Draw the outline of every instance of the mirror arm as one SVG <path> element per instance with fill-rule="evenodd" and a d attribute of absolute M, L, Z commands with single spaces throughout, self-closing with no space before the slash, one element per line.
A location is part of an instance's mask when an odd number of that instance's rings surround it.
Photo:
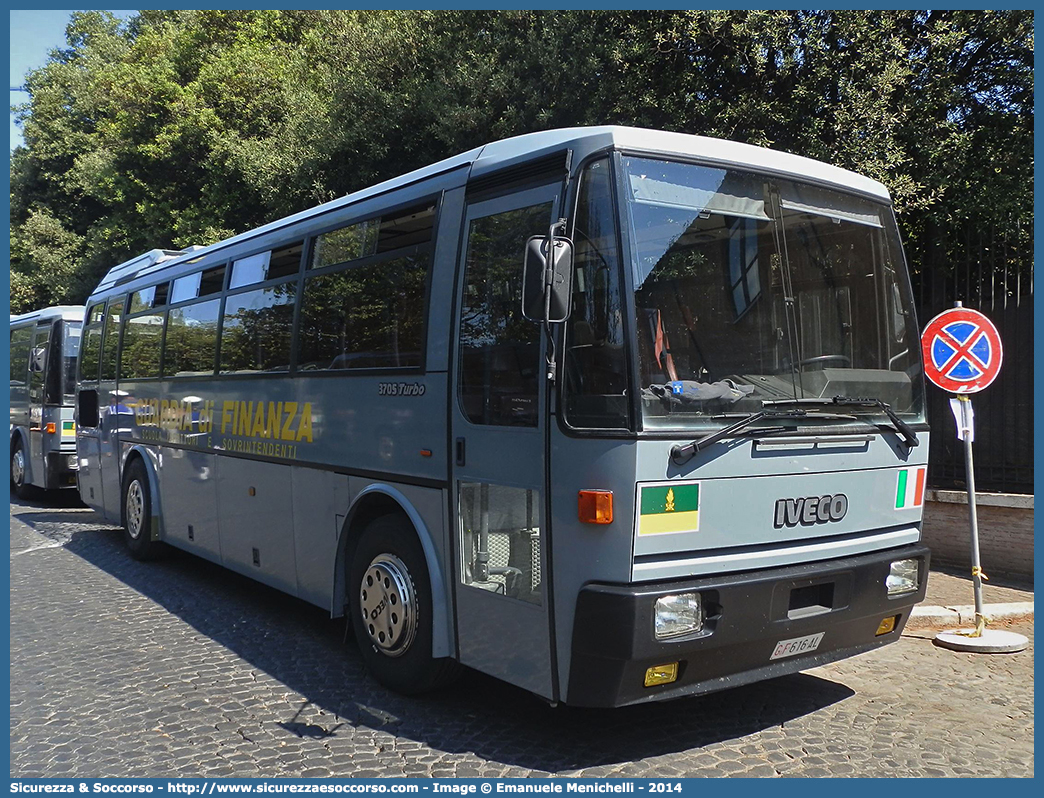
<path fill-rule="evenodd" d="M 545 354 L 547 378 L 549 382 L 555 382 L 557 374 L 557 361 L 555 343 L 550 320 L 551 299 L 554 282 L 555 264 L 555 230 L 561 228 L 564 232 L 568 221 L 564 218 L 560 218 L 550 225 L 548 237 L 548 247 L 544 272 L 544 319 L 549 351 Z"/>

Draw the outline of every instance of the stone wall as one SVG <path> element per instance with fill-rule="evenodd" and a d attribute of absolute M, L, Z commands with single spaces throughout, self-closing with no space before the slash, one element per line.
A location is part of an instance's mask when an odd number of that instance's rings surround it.
<path fill-rule="evenodd" d="M 1034 531 L 1033 495 L 977 493 L 976 498 L 981 562 L 984 573 L 1028 579 L 1033 579 Z M 928 490 L 925 497 L 923 540 L 932 550 L 932 562 L 970 568 L 970 539 L 967 494 L 960 491 Z"/>

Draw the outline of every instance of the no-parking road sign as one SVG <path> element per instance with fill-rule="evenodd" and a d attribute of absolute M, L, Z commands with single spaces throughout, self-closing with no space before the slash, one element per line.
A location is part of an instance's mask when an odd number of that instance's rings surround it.
<path fill-rule="evenodd" d="M 926 375 L 931 382 L 950 393 L 965 394 L 979 392 L 991 384 L 999 373 L 1002 360 L 1002 343 L 997 329 L 987 317 L 978 311 L 961 307 L 957 307 L 942 312 L 930 321 L 922 334 L 921 341 Z"/>

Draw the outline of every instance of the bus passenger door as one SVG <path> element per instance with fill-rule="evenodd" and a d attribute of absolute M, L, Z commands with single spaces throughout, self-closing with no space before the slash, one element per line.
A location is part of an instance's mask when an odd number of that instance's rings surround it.
<path fill-rule="evenodd" d="M 52 322 L 37 324 L 29 361 L 29 450 L 26 454 L 30 464 L 29 473 L 33 484 L 46 488 L 45 438 L 44 427 L 45 422 L 44 411 L 47 354 L 51 336 Z"/>
<path fill-rule="evenodd" d="M 118 389 L 117 381 L 118 355 L 122 321 L 125 301 L 121 299 L 109 301 L 106 311 L 102 345 L 98 394 L 99 425 L 98 430 L 99 468 L 100 472 L 102 515 L 112 523 L 120 523 L 122 495 L 120 472 L 120 453 L 118 435 L 121 420 L 129 411 L 122 401 L 126 394 Z"/>
<path fill-rule="evenodd" d="M 451 394 L 451 447 L 454 469 L 451 483 L 455 561 L 456 625 L 460 662 L 548 698 L 553 695 L 547 569 L 547 519 L 545 515 L 545 387 L 543 327 L 522 317 L 521 296 L 524 245 L 529 236 L 545 234 L 559 210 L 561 181 L 467 205 L 464 223 L 464 250 L 459 272 L 456 331 Z"/>
<path fill-rule="evenodd" d="M 82 335 L 77 392 L 76 419 L 76 446 L 78 461 L 77 482 L 81 500 L 96 510 L 101 510 L 102 504 L 99 440 L 99 390 L 98 383 L 102 330 L 101 323 L 86 326 Z"/>

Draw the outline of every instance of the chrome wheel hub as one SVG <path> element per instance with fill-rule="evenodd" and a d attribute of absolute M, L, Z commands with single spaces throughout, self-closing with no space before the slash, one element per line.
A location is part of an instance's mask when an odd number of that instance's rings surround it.
<path fill-rule="evenodd" d="M 131 538 L 137 540 L 141 533 L 144 514 L 144 493 L 140 482 L 135 479 L 128 485 L 125 510 L 126 528 Z"/>
<path fill-rule="evenodd" d="M 413 583 L 405 564 L 396 556 L 388 553 L 376 556 L 364 572 L 360 589 L 360 603 L 363 626 L 374 645 L 387 656 L 397 657 L 405 653 L 415 636 L 417 624 L 416 611 L 416 600 Z"/>
<path fill-rule="evenodd" d="M 25 471 L 24 454 L 22 450 L 18 449 L 12 456 L 11 472 L 13 481 L 16 486 L 20 486 L 23 484 Z"/>

